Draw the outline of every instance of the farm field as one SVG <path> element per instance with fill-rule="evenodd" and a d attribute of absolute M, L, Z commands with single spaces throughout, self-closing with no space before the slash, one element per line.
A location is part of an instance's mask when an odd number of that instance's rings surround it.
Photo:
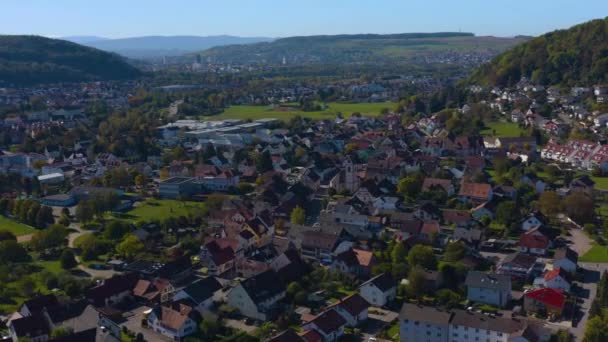
<path fill-rule="evenodd" d="M 219 115 L 207 116 L 202 117 L 203 120 L 209 120 L 242 119 L 244 120 L 249 119 L 253 120 L 265 118 L 275 118 L 283 120 L 288 120 L 296 116 L 318 120 L 323 119 L 334 119 L 339 112 L 345 117 L 349 117 L 354 113 L 358 112 L 365 116 L 379 116 L 383 108 L 393 109 L 396 104 L 391 102 L 386 102 L 382 103 L 328 103 L 326 110 L 318 111 L 306 112 L 288 107 L 278 108 L 273 108 L 269 106 L 231 106 Z"/>
<path fill-rule="evenodd" d="M 27 235 L 33 233 L 35 230 L 35 228 L 15 221 L 11 219 L 4 216 L 0 215 L 0 230 L 5 229 L 11 232 L 17 236 Z"/>

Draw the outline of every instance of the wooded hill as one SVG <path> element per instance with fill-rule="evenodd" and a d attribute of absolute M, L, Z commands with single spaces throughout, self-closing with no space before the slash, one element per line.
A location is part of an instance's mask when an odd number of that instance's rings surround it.
<path fill-rule="evenodd" d="M 523 77 L 528 77 L 536 84 L 572 86 L 577 85 L 589 85 L 608 82 L 608 18 L 595 20 L 578 25 L 566 30 L 557 30 L 532 39 L 513 48 L 494 58 L 491 63 L 482 66 L 474 72 L 468 82 L 483 85 L 512 86 Z"/>
<path fill-rule="evenodd" d="M 124 58 L 114 54 L 83 46 L 63 40 L 51 39 L 38 36 L 20 36 L 0 35 L 0 85 L 16 85 L 20 86 L 44 83 L 73 82 L 101 80 L 115 80 L 136 78 L 141 75 L 140 71 L 128 63 Z"/>

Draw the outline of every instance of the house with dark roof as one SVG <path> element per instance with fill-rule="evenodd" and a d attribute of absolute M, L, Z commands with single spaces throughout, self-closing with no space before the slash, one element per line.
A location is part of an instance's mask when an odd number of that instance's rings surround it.
<path fill-rule="evenodd" d="M 33 342 L 43 342 L 48 341 L 51 331 L 51 327 L 42 313 L 36 313 L 36 314 L 16 319 L 11 320 L 8 324 L 10 335 L 13 341 L 17 341 L 23 339 L 27 339 Z"/>
<path fill-rule="evenodd" d="M 373 252 L 361 249 L 351 248 L 337 255 L 332 262 L 332 269 L 345 273 L 354 275 L 360 277 L 368 277 L 371 273 L 371 269 L 376 263 L 376 259 Z"/>
<path fill-rule="evenodd" d="M 444 342 L 449 341 L 449 324 L 452 316 L 451 312 L 442 310 L 438 308 L 434 307 L 405 303 L 402 307 L 399 315 L 400 331 L 400 337 L 401 341 L 427 341 L 431 335 L 431 341 Z"/>
<path fill-rule="evenodd" d="M 553 258 L 552 264 L 554 268 L 558 267 L 570 273 L 571 274 L 576 273 L 578 264 L 578 253 L 567 247 L 563 247 L 565 248 L 560 248 L 556 249 Z"/>
<path fill-rule="evenodd" d="M 52 294 L 46 295 L 40 295 L 27 300 L 20 306 L 19 313 L 23 316 L 30 316 L 41 312 L 47 308 L 58 306 L 59 302 L 56 296 Z"/>
<path fill-rule="evenodd" d="M 344 329 L 347 325 L 347 321 L 334 309 L 330 309 L 320 314 L 310 321 L 303 325 L 303 330 L 314 330 L 320 334 L 323 342 L 332 342 L 337 341 L 344 333 Z"/>
<path fill-rule="evenodd" d="M 517 278 L 527 279 L 532 273 L 536 264 L 537 258 L 536 256 L 527 254 L 519 253 L 515 253 L 507 256 L 498 264 L 497 269 L 497 273 L 509 275 L 513 277 L 519 277 Z"/>
<path fill-rule="evenodd" d="M 276 335 L 268 340 L 268 342 L 306 342 L 306 340 L 295 332 L 295 331 L 291 329 L 288 329 Z"/>
<path fill-rule="evenodd" d="M 562 314 L 565 307 L 567 298 L 563 291 L 559 289 L 547 288 L 542 288 L 538 289 L 534 289 L 524 293 L 524 308 L 527 312 L 550 316 L 550 317 L 559 318 Z"/>
<path fill-rule="evenodd" d="M 511 298 L 511 279 L 508 275 L 495 274 L 491 274 L 478 271 L 469 271 L 466 278 L 465 283 L 467 287 L 467 298 L 469 301 L 488 304 L 500 307 L 505 307 L 509 302 Z"/>
<path fill-rule="evenodd" d="M 148 327 L 156 332 L 165 336 L 175 341 L 179 341 L 183 338 L 196 332 L 197 330 L 196 317 L 193 308 L 182 304 L 177 304 L 173 306 L 158 305 L 153 308 L 147 319 Z"/>
<path fill-rule="evenodd" d="M 221 300 L 222 286 L 218 280 L 214 277 L 211 276 L 206 278 L 195 281 L 184 288 L 176 292 L 173 298 L 174 301 L 187 300 L 191 301 L 194 305 L 194 309 L 200 312 L 207 310 L 213 306 L 214 302 L 218 302 Z"/>
<path fill-rule="evenodd" d="M 227 297 L 228 304 L 237 309 L 243 315 L 257 320 L 264 321 L 272 318 L 278 313 L 279 303 L 286 296 L 286 286 L 280 279 L 274 270 L 269 270 L 240 282 L 228 292 Z"/>
<path fill-rule="evenodd" d="M 396 291 L 397 283 L 389 273 L 383 273 L 370 279 L 359 286 L 359 292 L 364 299 L 372 305 L 382 307 L 396 298 Z"/>
<path fill-rule="evenodd" d="M 225 274 L 234 268 L 236 260 L 240 250 L 238 240 L 223 238 L 216 239 L 213 239 L 205 244 L 201 249 L 200 258 L 202 263 L 208 267 L 208 274 L 215 276 Z"/>
<path fill-rule="evenodd" d="M 422 190 L 423 192 L 438 191 L 445 192 L 446 196 L 450 197 L 454 195 L 455 191 L 454 187 L 451 181 L 447 179 L 443 179 L 427 177 L 423 180 Z"/>
<path fill-rule="evenodd" d="M 346 321 L 347 326 L 351 327 L 355 327 L 359 325 L 368 319 L 368 309 L 370 305 L 362 296 L 357 293 L 351 295 L 340 300 L 327 308 L 330 309 L 335 309 Z"/>
<path fill-rule="evenodd" d="M 106 279 L 100 284 L 86 291 L 85 296 L 91 303 L 97 307 L 113 306 L 122 302 L 127 298 L 131 297 L 133 288 L 138 280 L 136 275 L 131 273 L 132 274 L 116 275 L 110 278 Z"/>

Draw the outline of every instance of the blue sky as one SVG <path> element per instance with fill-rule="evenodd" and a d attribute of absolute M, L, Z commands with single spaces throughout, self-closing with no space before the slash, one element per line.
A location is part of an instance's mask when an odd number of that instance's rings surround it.
<path fill-rule="evenodd" d="M 114 38 L 147 35 L 214 35 L 225 34 L 245 36 L 261 36 L 280 37 L 300 35 L 351 33 L 383 33 L 463 31 L 484 35 L 511 36 L 519 34 L 536 35 L 559 28 L 565 28 L 595 18 L 608 17 L 608 0 L 508 0 L 504 1 L 484 0 L 308 0 L 301 1 L 287 0 L 0 0 L 0 34 L 36 34 L 49 36 L 94 35 Z"/>

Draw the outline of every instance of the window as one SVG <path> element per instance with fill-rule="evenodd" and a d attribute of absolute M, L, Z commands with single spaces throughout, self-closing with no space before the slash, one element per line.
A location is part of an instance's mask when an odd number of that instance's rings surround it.
<path fill-rule="evenodd" d="M 419 322 L 418 321 L 414 321 L 414 325 L 418 326 L 419 324 Z"/>

